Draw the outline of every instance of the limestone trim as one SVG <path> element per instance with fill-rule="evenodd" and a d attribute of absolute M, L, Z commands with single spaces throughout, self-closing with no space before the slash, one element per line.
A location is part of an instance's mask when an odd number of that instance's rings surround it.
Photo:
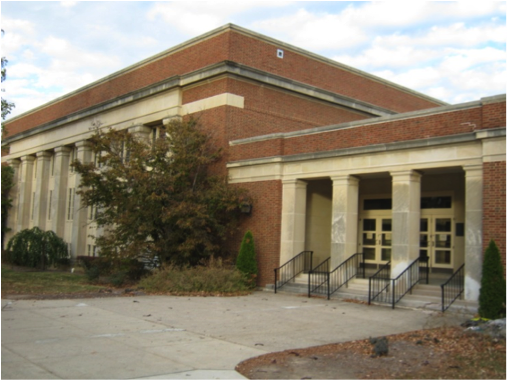
<path fill-rule="evenodd" d="M 480 288 L 480 283 L 482 275 L 482 241 L 483 231 L 482 227 L 483 211 L 483 165 L 469 165 L 463 167 L 465 174 L 465 299 L 478 300 Z"/>
<path fill-rule="evenodd" d="M 421 180 L 422 174 L 414 170 L 404 170 L 400 171 L 391 171 L 392 181 L 392 243 L 391 266 L 391 278 L 395 278 L 405 270 L 413 261 L 419 257 L 419 241 L 420 221 L 421 213 L 420 209 L 421 191 Z"/>
<path fill-rule="evenodd" d="M 237 95 L 229 93 L 224 93 L 218 95 L 206 98 L 193 102 L 186 104 L 182 106 L 182 113 L 183 115 L 195 113 L 222 106 L 230 106 L 239 108 L 244 109 L 244 97 Z"/>
<path fill-rule="evenodd" d="M 358 222 L 359 215 L 358 211 L 359 201 L 359 185 L 360 179 L 350 175 L 343 175 L 331 177 L 333 184 L 332 209 L 331 246 L 331 268 L 333 269 L 352 255 L 357 252 Z"/>
<path fill-rule="evenodd" d="M 282 181 L 283 186 L 282 193 L 282 206 L 281 233 L 280 266 L 296 255 L 305 250 L 306 207 L 306 202 L 307 182 L 300 180 L 290 180 L 286 181 Z"/>

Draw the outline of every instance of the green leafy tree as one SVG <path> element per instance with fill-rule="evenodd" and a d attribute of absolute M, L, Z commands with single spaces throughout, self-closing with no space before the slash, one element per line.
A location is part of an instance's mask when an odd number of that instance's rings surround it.
<path fill-rule="evenodd" d="M 255 279 L 258 273 L 258 269 L 256 260 L 254 240 L 251 231 L 247 231 L 242 241 L 236 264 L 236 266 L 241 272 L 245 274 L 251 279 L 253 284 L 255 284 Z"/>
<path fill-rule="evenodd" d="M 37 227 L 30 229 L 25 229 L 19 232 L 15 235 L 9 241 L 7 248 L 10 254 L 10 261 L 15 264 L 18 265 L 44 269 L 48 266 L 57 265 L 68 259 L 68 252 L 66 243 L 52 231 L 43 231 Z"/>
<path fill-rule="evenodd" d="M 210 137 L 194 119 L 187 122 L 174 122 L 160 129 L 160 137 L 153 142 L 135 136 L 124 130 L 96 131 L 90 141 L 97 161 L 90 163 L 74 162 L 75 169 L 81 176 L 80 191 L 84 206 L 93 206 L 97 209 L 96 222 L 99 227 L 104 227 L 104 234 L 96 239 L 101 255 L 117 258 L 138 258 L 143 256 L 149 259 L 158 258 L 161 263 L 170 262 L 176 265 L 196 265 L 204 258 L 224 255 L 222 249 L 224 241 L 234 229 L 240 216 L 239 207 L 247 196 L 244 191 L 228 185 L 227 177 L 210 173 L 210 167 L 220 159 L 221 151 L 215 148 Z"/>
<path fill-rule="evenodd" d="M 4 246 L 4 239 L 5 233 L 10 230 L 6 225 L 8 214 L 9 209 L 12 205 L 12 200 L 9 196 L 9 192 L 14 185 L 14 169 L 10 166 L 2 165 L 1 172 L 1 237 L 2 249 Z"/>
<path fill-rule="evenodd" d="M 494 319 L 505 317 L 506 307 L 506 284 L 504 276 L 504 270 L 501 261 L 500 252 L 495 242 L 491 240 L 485 252 L 483 264 L 479 302 L 479 313 L 483 318 Z"/>

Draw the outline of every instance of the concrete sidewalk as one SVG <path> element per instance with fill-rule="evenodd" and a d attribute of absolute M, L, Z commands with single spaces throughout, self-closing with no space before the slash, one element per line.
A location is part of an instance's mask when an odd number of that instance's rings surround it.
<path fill-rule="evenodd" d="M 30 300 L 2 300 L 2 379 L 243 379 L 241 375 L 234 371 L 235 366 L 245 359 L 271 352 L 367 338 L 450 324 L 458 324 L 470 317 L 419 310 L 397 309 L 342 302 L 337 300 L 309 299 L 291 295 L 256 292 L 252 295 L 241 297 L 181 297 L 155 296 L 36 301 Z"/>

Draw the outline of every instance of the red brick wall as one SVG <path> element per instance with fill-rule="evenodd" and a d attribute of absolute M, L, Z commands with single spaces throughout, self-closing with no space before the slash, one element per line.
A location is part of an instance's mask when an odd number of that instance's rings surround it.
<path fill-rule="evenodd" d="M 296 137 L 285 138 L 282 143 L 277 140 L 244 144 L 231 147 L 231 160 L 237 160 L 277 155 L 289 155 L 327 151 L 346 148 L 359 147 L 377 144 L 406 141 L 425 138 L 452 135 L 470 132 L 482 128 L 482 113 L 480 107 L 458 111 L 395 121 L 355 127 L 348 129 L 341 129 Z M 275 146 L 279 149 L 278 154 L 274 150 Z"/>
<path fill-rule="evenodd" d="M 282 201 L 282 186 L 281 181 L 264 181 L 245 184 L 237 184 L 242 188 L 247 189 L 253 198 L 253 206 L 251 216 L 245 218 L 240 225 L 237 236 L 233 238 L 233 246 L 239 252 L 240 242 L 247 230 L 252 232 L 254 240 L 256 256 L 259 270 L 259 274 L 257 284 L 260 286 L 273 283 L 273 269 L 279 266 L 280 256 L 280 248 Z"/>
<path fill-rule="evenodd" d="M 498 127 L 506 127 L 506 102 L 501 102 L 499 103 L 493 103 L 485 104 L 482 109 L 482 128 L 484 129 Z"/>
<path fill-rule="evenodd" d="M 435 107 L 440 105 L 388 86 L 382 83 L 374 81 L 350 72 L 278 46 L 269 44 L 246 35 L 236 33 L 231 36 L 231 60 L 301 82 L 373 104 L 399 112 L 404 112 Z M 284 49 L 284 58 L 280 59 L 276 55 L 278 47 Z"/>
<path fill-rule="evenodd" d="M 506 161 L 501 162 L 488 162 L 483 164 L 483 253 L 491 240 L 494 240 L 500 250 L 505 271 L 506 263 Z"/>
<path fill-rule="evenodd" d="M 181 75 L 226 60 L 234 61 L 341 94 L 392 109 L 398 111 L 406 111 L 436 106 L 435 104 L 365 78 L 298 54 L 287 51 L 283 60 L 276 57 L 276 47 L 259 40 L 234 32 L 229 31 L 206 39 L 154 61 L 98 84 L 81 92 L 6 124 L 10 135 L 18 133 L 112 99 L 177 75 Z"/>

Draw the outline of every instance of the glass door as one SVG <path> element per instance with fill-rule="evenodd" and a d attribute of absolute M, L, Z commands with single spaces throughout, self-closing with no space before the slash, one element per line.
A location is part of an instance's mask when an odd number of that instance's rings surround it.
<path fill-rule="evenodd" d="M 434 267 L 451 268 L 453 264 L 453 249 L 454 233 L 452 227 L 452 218 L 448 217 L 427 217 L 421 219 L 420 232 L 420 259 L 428 258 L 430 267 Z"/>
<path fill-rule="evenodd" d="M 392 225 L 392 218 L 375 217 L 373 218 L 366 218 L 362 219 L 360 238 L 360 244 L 365 260 L 370 263 L 385 263 L 391 259 Z"/>

